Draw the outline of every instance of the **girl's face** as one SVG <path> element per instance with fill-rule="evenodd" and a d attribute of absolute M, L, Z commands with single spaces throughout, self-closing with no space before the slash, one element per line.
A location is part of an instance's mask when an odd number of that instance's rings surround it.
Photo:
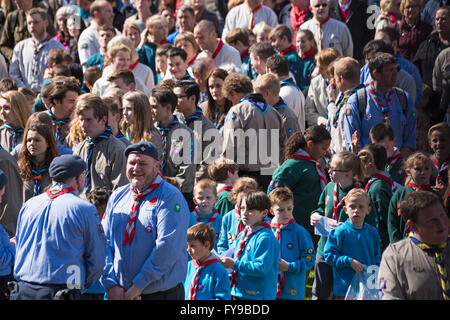
<path fill-rule="evenodd" d="M 193 44 L 189 41 L 185 40 L 182 40 L 177 42 L 177 47 L 179 47 L 183 49 L 186 52 L 187 56 L 187 61 L 191 60 L 190 58 L 194 56 L 195 52 L 194 53 L 194 48 Z"/>
<path fill-rule="evenodd" d="M 443 132 L 436 130 L 432 132 L 432 133 L 429 140 L 429 144 L 439 161 L 446 161 L 450 154 L 450 141 L 448 136 Z"/>
<path fill-rule="evenodd" d="M 67 30 L 66 25 L 66 17 L 63 15 L 59 15 L 57 18 L 57 24 L 59 28 L 61 31 L 65 31 Z"/>
<path fill-rule="evenodd" d="M 215 77 L 210 77 L 208 81 L 208 84 L 211 96 L 212 96 L 215 101 L 220 101 L 224 98 L 222 92 L 223 82 L 224 82 L 221 78 Z"/>
<path fill-rule="evenodd" d="M 323 157 L 327 152 L 329 148 L 331 140 L 326 140 L 316 143 L 312 142 L 314 141 L 308 141 L 307 144 L 306 150 L 310 155 L 313 159 L 317 160 Z"/>
<path fill-rule="evenodd" d="M 123 116 L 124 121 L 129 125 L 133 122 L 134 108 L 133 103 L 127 100 L 123 100 L 123 104 L 122 108 Z"/>
<path fill-rule="evenodd" d="M 34 157 L 38 157 L 45 154 L 45 153 L 48 148 L 48 144 L 45 138 L 40 134 L 36 131 L 28 131 L 26 142 L 26 146 L 29 153 Z"/>
<path fill-rule="evenodd" d="M 163 55 L 161 56 L 156 56 L 155 60 L 156 68 L 159 73 L 165 73 L 167 69 L 168 64 L 167 60 L 167 56 Z"/>
<path fill-rule="evenodd" d="M 428 184 L 430 180 L 430 178 L 433 172 L 433 168 L 430 164 L 425 162 L 426 163 L 414 163 L 413 167 L 412 168 L 408 168 L 405 170 L 407 174 L 411 177 L 412 180 L 416 185 L 421 186 Z"/>
<path fill-rule="evenodd" d="M 13 111 L 10 103 L 6 99 L 0 98 L 0 116 L 3 121 L 7 124 L 12 126 L 13 127 L 17 128 L 19 125 L 16 116 Z"/>
<path fill-rule="evenodd" d="M 80 34 L 79 22 L 78 24 L 76 20 L 77 19 L 68 19 L 67 24 L 67 28 L 69 33 L 71 37 L 78 39 L 78 37 Z"/>
<path fill-rule="evenodd" d="M 112 60 L 112 64 L 114 71 L 126 70 L 127 69 L 130 67 L 130 60 L 131 62 L 130 52 L 126 51 L 119 51 Z"/>
<path fill-rule="evenodd" d="M 138 30 L 132 27 L 131 27 L 127 29 L 126 37 L 130 39 L 133 43 L 136 48 L 137 48 L 141 40 L 141 38 L 140 34 Z"/>
<path fill-rule="evenodd" d="M 296 41 L 296 45 L 299 51 L 303 53 L 305 53 L 310 50 L 313 45 L 313 42 L 307 38 L 307 37 L 304 33 L 300 32 L 299 31 Z"/>
<path fill-rule="evenodd" d="M 338 161 L 340 160 L 336 158 L 338 157 L 333 157 L 329 165 L 329 172 L 331 180 L 332 181 L 336 183 L 339 183 L 349 178 L 351 179 L 352 178 L 352 174 L 351 170 L 345 170 L 343 164 L 342 166 L 342 161 Z"/>

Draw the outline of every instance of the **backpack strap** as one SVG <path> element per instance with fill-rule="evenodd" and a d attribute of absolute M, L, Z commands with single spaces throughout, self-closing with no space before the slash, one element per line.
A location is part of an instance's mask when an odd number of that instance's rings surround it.
<path fill-rule="evenodd" d="M 362 120 L 367 106 L 367 97 L 366 86 L 363 86 L 365 87 L 359 89 L 356 91 L 357 101 L 358 112 L 361 120 Z"/>
<path fill-rule="evenodd" d="M 400 88 L 394 87 L 395 91 L 400 103 L 402 110 L 403 114 L 406 116 L 408 106 L 408 102 L 405 90 L 404 90 Z"/>

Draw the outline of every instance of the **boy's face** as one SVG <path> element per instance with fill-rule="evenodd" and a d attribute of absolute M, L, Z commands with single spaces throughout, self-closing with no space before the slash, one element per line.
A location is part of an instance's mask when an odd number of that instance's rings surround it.
<path fill-rule="evenodd" d="M 94 109 L 90 109 L 82 110 L 78 117 L 84 136 L 93 138 L 97 137 L 104 132 L 106 125 L 107 120 L 107 116 L 101 119 L 97 119 L 94 115 Z"/>
<path fill-rule="evenodd" d="M 289 222 L 289 220 L 291 220 L 293 216 L 293 211 L 294 205 L 292 200 L 287 200 L 289 201 L 283 201 L 276 204 L 272 206 L 271 211 L 272 213 L 276 218 L 279 224 L 285 224 Z"/>
<path fill-rule="evenodd" d="M 394 155 L 396 142 L 397 142 L 395 136 L 393 140 L 390 140 L 390 138 L 386 136 L 386 137 L 377 143 L 381 144 L 384 148 L 385 147 L 387 154 L 387 158 L 391 158 Z"/>
<path fill-rule="evenodd" d="M 450 151 L 450 145 L 448 136 L 444 135 L 446 134 L 435 129 L 432 133 L 429 140 L 429 144 L 439 161 L 444 161 L 448 158 Z"/>
<path fill-rule="evenodd" d="M 129 68 L 131 63 L 131 59 L 130 52 L 126 51 L 118 51 L 116 55 L 112 60 L 112 66 L 114 71 L 116 71 L 125 70 Z"/>
<path fill-rule="evenodd" d="M 433 169 L 429 164 L 425 162 L 426 163 L 415 163 L 412 168 L 408 169 L 405 170 L 408 175 L 412 178 L 413 182 L 419 186 L 422 186 L 428 184 L 433 171 Z"/>
<path fill-rule="evenodd" d="M 287 36 L 278 37 L 274 36 L 270 39 L 273 47 L 279 52 L 283 51 L 284 50 L 290 46 L 290 44 L 286 37 Z"/>
<path fill-rule="evenodd" d="M 162 55 L 160 56 L 156 56 L 155 61 L 156 66 L 157 70 L 161 73 L 165 73 L 167 69 L 168 65 L 167 57 L 166 55 Z"/>
<path fill-rule="evenodd" d="M 166 121 L 172 114 L 170 105 L 162 106 L 154 97 L 150 97 L 149 101 L 151 106 L 151 109 L 153 120 L 160 123 Z"/>
<path fill-rule="evenodd" d="M 441 244 L 447 240 L 448 234 L 448 227 L 449 221 L 446 212 L 441 204 L 438 203 L 434 205 L 423 210 L 418 214 L 417 219 L 415 223 L 410 220 L 407 221 L 408 226 L 419 236 L 421 241 L 429 245 L 437 245 Z"/>
<path fill-rule="evenodd" d="M 209 215 L 211 214 L 214 206 L 217 201 L 217 198 L 216 191 L 210 188 L 206 188 L 204 189 L 196 190 L 194 196 L 194 202 L 197 206 L 199 214 Z"/>
<path fill-rule="evenodd" d="M 179 56 L 175 56 L 173 57 L 169 57 L 168 60 L 168 67 L 171 74 L 178 80 L 182 79 L 186 74 L 187 63 Z"/>
<path fill-rule="evenodd" d="M 113 32 L 109 31 L 99 31 L 99 38 L 98 42 L 99 42 L 101 48 L 106 49 L 109 42 L 115 35 Z"/>
<path fill-rule="evenodd" d="M 368 202 L 364 197 L 359 196 L 357 197 L 352 197 L 345 203 L 344 210 L 349 217 L 352 224 L 358 226 L 363 226 L 365 217 L 369 214 L 371 209 Z"/>
<path fill-rule="evenodd" d="M 256 56 L 252 54 L 250 54 L 251 63 L 255 69 L 256 72 L 261 75 L 266 73 L 266 63 L 261 58 Z"/>
<path fill-rule="evenodd" d="M 243 223 L 247 226 L 251 227 L 251 228 L 261 223 L 268 213 L 268 210 L 262 210 L 262 211 L 255 209 L 247 209 L 246 203 L 245 199 L 243 199 L 240 206 L 240 210 Z"/>
<path fill-rule="evenodd" d="M 187 250 L 192 259 L 197 261 L 202 262 L 208 258 L 211 253 L 210 252 L 210 244 L 208 240 L 204 243 L 202 243 L 198 240 L 190 240 L 192 241 L 188 241 L 187 248 Z"/>
<path fill-rule="evenodd" d="M 127 85 L 123 79 L 121 78 L 117 78 L 119 79 L 116 79 L 111 82 L 112 86 L 112 87 L 120 89 L 125 93 L 126 93 L 133 90 L 134 83 L 131 83 Z"/>

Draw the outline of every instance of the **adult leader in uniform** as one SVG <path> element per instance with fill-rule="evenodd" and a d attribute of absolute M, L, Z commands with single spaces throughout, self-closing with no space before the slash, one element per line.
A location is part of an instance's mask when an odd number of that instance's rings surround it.
<path fill-rule="evenodd" d="M 53 159 L 49 168 L 49 174 L 53 182 L 52 186 L 46 192 L 27 201 L 23 206 L 19 214 L 16 236 L 16 254 L 14 266 L 14 277 L 17 281 L 16 285 L 10 296 L 11 300 L 42 300 L 62 298 L 62 293 L 72 290 L 71 298 L 78 295 L 72 294 L 77 290 L 78 294 L 88 288 L 101 276 L 105 262 L 106 241 L 96 207 L 78 196 L 84 190 L 85 180 L 86 163 L 80 157 L 73 155 L 62 155 Z"/>
<path fill-rule="evenodd" d="M 102 222 L 107 240 L 107 248 L 105 269 L 100 280 L 107 292 L 108 299 L 127 300 L 137 299 L 150 300 L 184 300 L 183 282 L 185 278 L 187 269 L 187 231 L 189 220 L 189 211 L 188 206 L 181 192 L 175 187 L 162 179 L 159 169 L 159 156 L 156 148 L 152 143 L 144 141 L 129 146 L 124 150 L 127 161 L 126 174 L 130 184 L 120 187 L 112 194 L 108 202 L 105 216 Z"/>

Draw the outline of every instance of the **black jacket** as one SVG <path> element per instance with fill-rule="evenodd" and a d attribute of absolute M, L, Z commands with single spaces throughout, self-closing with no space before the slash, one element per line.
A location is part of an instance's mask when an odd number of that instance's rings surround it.
<path fill-rule="evenodd" d="M 329 15 L 336 20 L 341 21 L 345 23 L 349 29 L 352 37 L 354 48 L 353 52 L 354 52 L 353 56 L 357 61 L 363 60 L 362 51 L 366 43 L 373 39 L 375 34 L 375 28 L 369 30 L 367 26 L 367 22 L 369 19 L 369 15 L 367 12 L 367 4 L 359 0 L 352 0 L 350 6 L 348 15 L 346 21 L 343 21 L 340 11 L 338 0 L 330 0 L 329 2 L 330 6 Z"/>

